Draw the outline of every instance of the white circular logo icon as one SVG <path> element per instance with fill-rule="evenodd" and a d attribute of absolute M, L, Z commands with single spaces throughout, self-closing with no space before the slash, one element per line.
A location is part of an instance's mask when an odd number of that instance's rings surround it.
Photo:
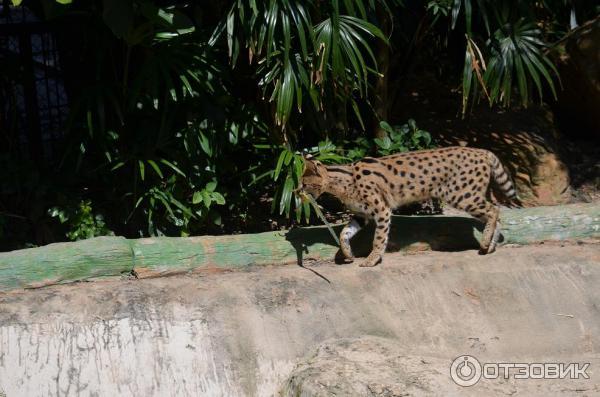
<path fill-rule="evenodd" d="M 480 380 L 482 373 L 482 367 L 479 361 L 474 357 L 468 355 L 464 355 L 456 358 L 452 363 L 450 369 L 450 375 L 453 381 L 460 386 L 467 387 L 475 385 Z"/>

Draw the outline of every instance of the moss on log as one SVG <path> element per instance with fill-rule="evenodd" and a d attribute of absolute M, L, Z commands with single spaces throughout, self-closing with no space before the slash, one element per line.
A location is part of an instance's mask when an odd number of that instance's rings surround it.
<path fill-rule="evenodd" d="M 215 271 L 241 268 L 252 265 L 299 263 L 308 258 L 333 258 L 338 248 L 326 228 L 320 226 L 293 229 L 289 231 L 227 236 L 205 236 L 186 238 L 171 238 L 167 237 L 130 240 L 119 237 L 101 237 L 78 242 L 53 244 L 43 247 L 10 252 L 0 254 L 0 291 L 22 288 L 29 288 L 110 276 L 116 276 L 133 272 L 140 278 L 195 271 Z M 600 239 L 600 204 L 576 204 L 565 206 L 510 209 L 502 212 L 503 238 L 501 243 L 524 244 L 548 240 Z M 477 248 L 482 225 L 470 217 L 438 216 L 394 216 L 388 251 L 433 249 L 438 250 L 456 250 Z M 373 230 L 366 228 L 352 242 L 357 255 L 364 255 L 370 251 Z M 335 226 L 338 232 L 342 226 Z"/>

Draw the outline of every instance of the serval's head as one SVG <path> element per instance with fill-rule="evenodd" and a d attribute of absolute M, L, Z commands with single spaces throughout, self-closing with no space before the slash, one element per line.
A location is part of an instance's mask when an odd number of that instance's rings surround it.
<path fill-rule="evenodd" d="M 323 193 L 328 182 L 328 176 L 327 171 L 324 165 L 310 156 L 306 156 L 304 161 L 305 165 L 305 169 L 301 181 L 301 189 L 305 192 L 312 195 L 316 199 Z"/>

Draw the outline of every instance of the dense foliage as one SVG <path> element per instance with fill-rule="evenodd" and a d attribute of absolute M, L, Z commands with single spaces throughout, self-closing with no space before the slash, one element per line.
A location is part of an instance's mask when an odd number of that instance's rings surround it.
<path fill-rule="evenodd" d="M 598 13 L 592 2 L 563 0 L 533 1 L 499 0 L 433 0 L 428 2 L 391 0 L 245 0 L 217 1 L 205 6 L 192 1 L 160 0 L 112 0 L 77 2 L 66 0 L 25 1 L 19 6 L 31 9 L 39 19 L 55 25 L 62 73 L 69 98 L 69 123 L 57 152 L 47 159 L 33 158 L 19 142 L 18 133 L 7 124 L 6 150 L 0 153 L 2 197 L 0 204 L 0 237 L 5 248 L 114 233 L 131 237 L 151 235 L 180 235 L 265 230 L 288 218 L 301 220 L 302 206 L 293 193 L 303 169 L 302 153 L 311 152 L 326 162 L 349 162 L 367 154 L 382 155 L 431 146 L 431 136 L 418 128 L 414 120 L 394 120 L 402 125 L 391 127 L 389 113 L 393 100 L 388 89 L 417 67 L 427 67 L 462 86 L 463 114 L 480 99 L 499 106 L 524 105 L 555 94 L 560 79 L 548 55 L 549 46 L 566 34 L 572 25 Z M 3 62 L 2 81 L 19 80 L 18 71 Z M 1 85 L 4 94 L 10 94 L 10 83 Z"/>

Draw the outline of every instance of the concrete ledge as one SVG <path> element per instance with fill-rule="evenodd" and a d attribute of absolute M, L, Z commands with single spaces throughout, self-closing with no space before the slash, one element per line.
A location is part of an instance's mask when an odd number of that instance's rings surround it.
<path fill-rule="evenodd" d="M 0 294 L 0 391 L 12 396 L 247 396 L 311 395 L 317 380 L 335 379 L 330 386 L 340 386 L 338 395 L 405 395 L 442 396 L 515 396 L 600 395 L 600 244 L 550 244 L 500 248 L 494 255 L 479 256 L 476 251 L 452 252 L 426 252 L 416 255 L 389 253 L 381 266 L 367 269 L 321 262 L 299 266 L 252 267 L 246 271 L 140 280 L 120 280 L 59 286 Z M 590 363 L 589 379 L 512 379 L 482 380 L 475 386 L 466 389 L 453 383 L 449 375 L 450 364 L 456 357 L 467 354 L 476 357 L 481 363 L 514 362 L 519 363 L 562 362 Z M 368 347 L 361 348 L 351 341 L 383 339 L 379 353 Z M 333 346 L 330 354 L 314 354 L 327 346 Z M 319 378 L 309 376 L 313 370 L 323 372 Z M 369 386 L 371 394 L 360 392 L 362 386 Z M 339 343 L 349 341 L 347 350 Z"/>
<path fill-rule="evenodd" d="M 0 253 L 0 291 L 24 288 L 32 288 L 104 277 L 116 277 L 126 274 L 134 274 L 139 278 L 145 278 L 196 271 L 218 271 L 244 268 L 253 265 L 300 263 L 306 258 L 318 259 L 335 257 L 338 248 L 326 228 L 321 226 L 293 229 L 289 231 L 227 236 L 205 236 L 185 238 L 151 238 L 128 240 L 122 237 L 100 237 L 78 242 L 52 244 L 44 247 Z M 575 204 L 566 206 L 507 209 L 501 213 L 503 228 L 503 243 L 524 244 L 548 240 L 564 240 L 600 237 L 600 204 Z M 394 216 L 388 251 L 411 250 L 456 250 L 477 248 L 481 225 L 470 217 L 434 216 Z M 355 252 L 360 256 L 369 253 L 373 231 L 367 229 L 359 234 L 353 242 Z M 341 226 L 335 226 L 338 233 Z"/>

